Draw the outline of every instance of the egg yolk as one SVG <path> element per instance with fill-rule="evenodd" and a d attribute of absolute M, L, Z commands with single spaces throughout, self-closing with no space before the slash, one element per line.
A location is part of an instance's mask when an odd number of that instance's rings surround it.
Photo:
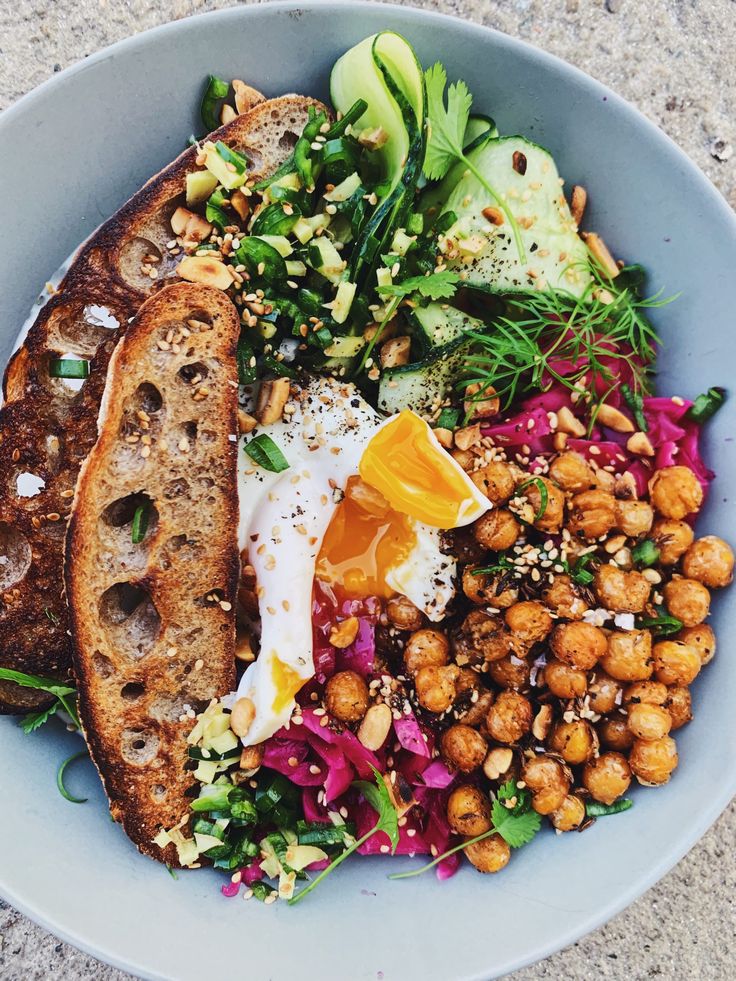
<path fill-rule="evenodd" d="M 272 658 L 272 676 L 274 687 L 277 693 L 272 708 L 275 713 L 280 713 L 287 707 L 306 681 L 291 667 L 274 654 Z"/>
<path fill-rule="evenodd" d="M 379 429 L 366 446 L 359 464 L 359 471 L 363 480 L 381 493 L 393 509 L 433 527 L 449 529 L 478 518 L 487 509 L 478 501 L 478 493 L 465 473 L 440 445 L 427 423 L 411 411 L 405 410 Z"/>
<path fill-rule="evenodd" d="M 395 594 L 385 581 L 386 574 L 407 559 L 416 543 L 416 537 L 411 521 L 404 515 L 393 510 L 381 493 L 356 476 L 348 478 L 344 497 L 336 509 L 323 541 L 316 565 L 316 578 L 330 585 L 338 597 L 353 599 L 375 596 L 388 598 Z"/>

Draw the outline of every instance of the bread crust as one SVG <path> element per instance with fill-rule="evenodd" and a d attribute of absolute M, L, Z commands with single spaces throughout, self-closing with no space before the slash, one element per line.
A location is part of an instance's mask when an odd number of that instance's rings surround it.
<path fill-rule="evenodd" d="M 81 720 L 91 755 L 103 779 L 112 814 L 143 853 L 173 865 L 178 861 L 171 844 L 163 850 L 152 842 L 159 830 L 176 826 L 189 812 L 187 792 L 195 781 L 187 767 L 187 739 L 197 712 L 235 687 L 235 604 L 239 577 L 237 459 L 237 368 L 238 312 L 225 294 L 210 287 L 182 283 L 165 287 L 144 304 L 111 357 L 99 418 L 99 437 L 79 473 L 66 541 L 65 574 Z M 149 517 L 144 536 L 135 533 L 134 515 L 141 507 Z M 191 320 L 202 324 L 202 330 L 188 326 Z"/>
<path fill-rule="evenodd" d="M 187 174 L 195 169 L 196 148 L 190 148 L 151 180 L 83 245 L 58 289 L 39 314 L 24 343 L 8 364 L 4 379 L 5 404 L 0 411 L 0 553 L 6 561 L 0 566 L 0 666 L 69 681 L 72 675 L 68 616 L 62 588 L 62 560 L 64 532 L 79 468 L 97 439 L 96 421 L 110 357 L 120 335 L 146 299 L 176 279 L 176 261 L 166 252 L 165 243 L 172 238 L 169 217 L 183 200 Z M 321 104 L 301 96 L 286 96 L 257 105 L 212 135 L 248 156 L 253 178 L 267 177 L 287 158 L 307 119 L 309 106 Z M 79 392 L 71 392 L 63 381 L 49 377 L 49 358 L 63 354 L 91 359 L 90 375 Z M 0 681 L 0 713 L 23 712 L 47 705 L 49 696 Z M 16 481 L 21 474 L 31 474 L 45 482 L 40 492 L 31 497 L 19 497 Z M 163 255 L 155 282 L 140 272 L 141 257 L 150 251 Z M 116 330 L 95 322 L 100 307 L 117 321 Z"/>

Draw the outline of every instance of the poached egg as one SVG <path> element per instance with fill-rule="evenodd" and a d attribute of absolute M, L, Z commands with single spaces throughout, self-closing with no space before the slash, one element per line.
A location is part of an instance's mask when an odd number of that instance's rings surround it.
<path fill-rule="evenodd" d="M 441 550 L 440 531 L 474 522 L 491 504 L 437 440 L 428 424 L 409 410 L 384 421 L 350 384 L 322 377 L 293 390 L 281 421 L 260 428 L 242 440 L 239 454 L 240 544 L 255 572 L 261 628 L 259 655 L 242 676 L 237 697 L 248 697 L 255 705 L 255 717 L 243 745 L 259 744 L 290 721 L 298 691 L 315 674 L 312 653 L 312 597 L 315 578 L 327 584 L 342 598 L 406 596 L 433 621 L 441 620 L 454 593 L 455 561 Z M 276 474 L 256 466 L 246 452 L 248 439 L 266 433 L 286 457 L 288 468 Z"/>

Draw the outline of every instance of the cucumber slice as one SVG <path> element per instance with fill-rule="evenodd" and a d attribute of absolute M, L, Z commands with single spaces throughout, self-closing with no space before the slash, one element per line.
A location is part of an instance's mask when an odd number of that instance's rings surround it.
<path fill-rule="evenodd" d="M 473 342 L 461 336 L 447 344 L 433 348 L 423 361 L 384 370 L 380 378 L 378 396 L 378 409 L 387 414 L 393 414 L 409 408 L 421 415 L 428 415 L 451 391 L 453 380 L 461 371 Z"/>
<path fill-rule="evenodd" d="M 480 331 L 484 330 L 486 326 L 483 322 L 453 307 L 443 304 L 431 303 L 424 307 L 418 307 L 413 310 L 410 318 L 426 348 L 437 348 L 448 344 L 465 333 L 469 330 Z"/>
<path fill-rule="evenodd" d="M 469 118 L 466 127 L 463 139 L 463 148 L 466 153 L 476 149 L 491 139 L 498 138 L 499 133 L 495 123 L 492 117 L 482 114 L 472 114 Z"/>
<path fill-rule="evenodd" d="M 507 201 L 519 225 L 527 261 L 522 265 L 515 247 L 512 231 L 507 221 L 498 227 L 482 216 L 483 208 L 496 205 L 474 176 L 466 170 L 448 197 L 442 209 L 457 214 L 457 222 L 445 233 L 443 249 L 448 254 L 447 267 L 466 272 L 466 286 L 492 291 L 508 293 L 547 289 L 562 291 L 578 296 L 582 295 L 590 283 L 587 250 L 579 236 L 559 182 L 559 175 L 552 156 L 543 148 L 519 136 L 491 140 L 472 152 L 470 157 L 477 168 Z M 452 249 L 460 253 L 452 257 Z"/>
<path fill-rule="evenodd" d="M 409 154 L 410 138 L 401 109 L 390 89 L 378 62 L 383 63 L 415 113 L 417 125 L 421 128 L 424 122 L 425 102 L 422 69 L 409 43 L 402 36 L 390 31 L 385 31 L 366 39 L 346 52 L 336 63 L 331 73 L 330 88 L 332 102 L 337 110 L 345 114 L 358 99 L 364 99 L 368 105 L 364 113 L 353 125 L 353 132 L 381 127 L 388 134 L 388 141 L 374 154 L 382 162 L 384 178 L 390 182 L 385 196 L 389 196 L 400 180 Z"/>

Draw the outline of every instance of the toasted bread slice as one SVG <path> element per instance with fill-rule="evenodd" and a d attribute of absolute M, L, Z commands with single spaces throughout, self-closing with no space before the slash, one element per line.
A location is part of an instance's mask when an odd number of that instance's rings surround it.
<path fill-rule="evenodd" d="M 145 303 L 111 357 L 99 418 L 99 437 L 79 473 L 66 542 L 65 578 L 71 621 L 80 715 L 91 755 L 102 777 L 114 816 L 142 852 L 173 865 L 177 859 L 170 846 L 163 851 L 152 842 L 159 830 L 177 825 L 188 810 L 187 734 L 192 730 L 194 713 L 235 686 L 235 600 L 239 575 L 237 463 L 237 366 L 238 312 L 225 294 L 210 287 L 183 283 L 166 287 Z"/>
<path fill-rule="evenodd" d="M 176 266 L 181 256 L 172 256 L 165 244 L 173 238 L 169 218 L 183 202 L 187 174 L 195 169 L 196 148 L 190 148 L 153 179 L 90 238 L 81 249 L 55 295 L 40 312 L 25 341 L 8 366 L 4 381 L 5 402 L 0 417 L 0 666 L 65 679 L 71 675 L 71 654 L 66 606 L 62 593 L 62 556 L 65 528 L 79 467 L 97 438 L 96 420 L 110 356 L 117 339 L 148 296 L 177 279 Z M 255 106 L 213 135 L 248 156 L 253 181 L 269 175 L 288 157 L 307 120 L 309 106 L 321 104 L 298 96 L 284 96 Z M 49 376 L 49 359 L 64 354 L 91 360 L 90 375 L 77 393 L 62 380 Z M 46 705 L 47 695 L 0 681 L 0 713 L 24 711 Z M 40 492 L 23 498 L 18 492 L 17 480 L 26 473 L 44 481 Z M 142 259 L 148 254 L 163 257 L 155 266 L 155 281 L 141 271 Z M 114 331 L 100 322 L 103 315 L 118 325 Z"/>

